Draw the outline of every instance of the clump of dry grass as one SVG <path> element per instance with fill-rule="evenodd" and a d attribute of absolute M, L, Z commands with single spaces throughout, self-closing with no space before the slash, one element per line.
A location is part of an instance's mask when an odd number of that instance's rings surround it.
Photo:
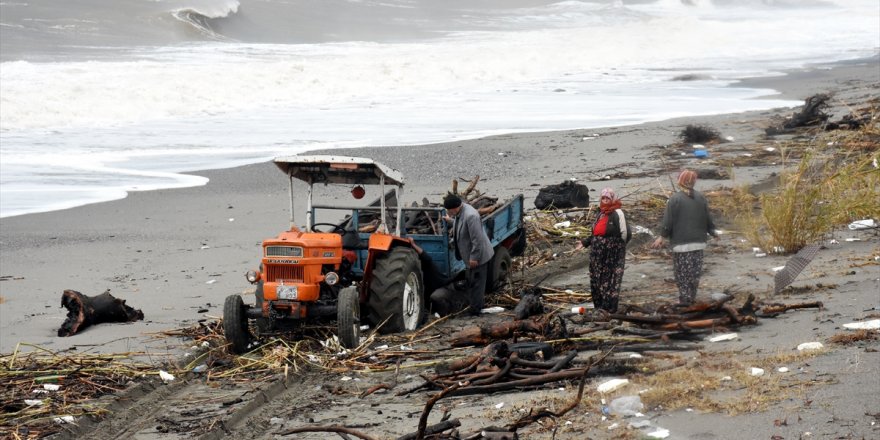
<path fill-rule="evenodd" d="M 783 353 L 762 358 L 748 358 L 739 353 L 722 353 L 704 354 L 699 360 L 681 366 L 634 379 L 641 386 L 647 385 L 649 389 L 640 395 L 648 408 L 678 409 L 687 407 L 703 411 L 723 412 L 732 415 L 740 413 L 763 410 L 771 404 L 788 398 L 803 388 L 818 384 L 814 381 L 798 379 L 788 376 L 771 373 L 780 366 L 805 360 L 822 353 L 814 352 Z M 769 373 L 759 377 L 751 376 L 748 370 L 752 367 L 762 368 Z M 730 380 L 721 380 L 727 376 Z"/>
<path fill-rule="evenodd" d="M 715 129 L 711 127 L 703 125 L 696 125 L 690 124 L 685 127 L 679 135 L 683 142 L 690 143 L 705 143 L 720 140 L 720 133 Z"/>
<path fill-rule="evenodd" d="M 842 345 L 850 345 L 857 342 L 874 340 L 878 339 L 878 332 L 873 330 L 863 330 L 865 329 L 852 332 L 842 333 L 835 334 L 828 339 L 829 342 Z"/>
<path fill-rule="evenodd" d="M 800 160 L 792 165 L 786 165 L 779 178 L 779 184 L 775 191 L 754 195 L 747 187 L 734 188 L 719 204 L 720 209 L 733 220 L 751 244 L 766 249 L 782 248 L 787 252 L 796 252 L 805 245 L 820 239 L 834 227 L 859 219 L 880 217 L 880 170 L 878 164 L 880 153 L 880 128 L 875 120 L 856 131 L 838 130 L 815 138 L 809 142 Z M 786 150 L 803 149 L 803 143 L 790 142 L 781 149 L 784 164 L 791 158 L 786 155 Z"/>

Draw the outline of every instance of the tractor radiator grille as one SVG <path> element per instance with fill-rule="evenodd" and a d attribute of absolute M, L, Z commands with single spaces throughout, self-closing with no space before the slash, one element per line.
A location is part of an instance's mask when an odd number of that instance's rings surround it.
<path fill-rule="evenodd" d="M 271 265 L 267 267 L 266 276 L 267 281 L 274 282 L 284 280 L 282 281 L 295 282 L 303 282 L 304 274 L 303 267 L 299 266 L 285 265 Z"/>

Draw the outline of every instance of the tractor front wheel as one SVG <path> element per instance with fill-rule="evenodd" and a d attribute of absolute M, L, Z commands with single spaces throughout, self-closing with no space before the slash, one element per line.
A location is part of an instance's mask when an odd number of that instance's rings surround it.
<path fill-rule="evenodd" d="M 426 312 L 423 280 L 420 261 L 414 249 L 403 247 L 397 247 L 377 257 L 372 273 L 370 284 L 370 293 L 368 301 L 371 321 L 374 325 L 385 324 L 378 330 L 382 333 L 389 333 L 415 330 L 426 319 Z"/>
<path fill-rule="evenodd" d="M 339 294 L 337 308 L 337 330 L 339 339 L 343 347 L 348 348 L 354 348 L 360 345 L 360 311 L 357 287 L 350 286 L 342 289 Z"/>
<path fill-rule="evenodd" d="M 245 313 L 245 307 L 241 296 L 237 295 L 231 295 L 226 298 L 224 305 L 223 325 L 225 337 L 230 345 L 231 351 L 236 354 L 241 354 L 246 352 L 251 340 L 251 336 L 248 327 L 248 322 Z"/>

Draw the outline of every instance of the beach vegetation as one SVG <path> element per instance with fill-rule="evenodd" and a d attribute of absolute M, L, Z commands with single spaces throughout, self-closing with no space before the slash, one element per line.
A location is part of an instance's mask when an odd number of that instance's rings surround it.
<path fill-rule="evenodd" d="M 749 186 L 738 186 L 719 202 L 719 208 L 735 222 L 737 228 L 752 245 L 767 250 L 780 249 L 787 253 L 796 252 L 808 244 L 821 239 L 835 228 L 859 219 L 880 218 L 880 169 L 877 164 L 880 151 L 880 130 L 875 118 L 874 123 L 864 125 L 859 131 L 837 130 L 816 136 L 807 141 L 793 140 L 786 143 L 779 149 L 783 168 L 778 177 L 778 185 L 772 190 L 759 193 Z M 797 151 L 796 160 L 789 152 Z"/>

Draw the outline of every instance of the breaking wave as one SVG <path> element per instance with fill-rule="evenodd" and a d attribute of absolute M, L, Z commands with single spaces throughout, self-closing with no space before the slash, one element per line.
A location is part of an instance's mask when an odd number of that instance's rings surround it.
<path fill-rule="evenodd" d="M 216 41 L 230 41 L 231 39 L 220 34 L 213 29 L 210 22 L 214 19 L 225 18 L 237 13 L 240 3 L 236 0 L 230 0 L 224 3 L 209 6 L 187 7 L 176 9 L 172 12 L 172 16 L 176 19 L 186 24 L 203 36 Z"/>

